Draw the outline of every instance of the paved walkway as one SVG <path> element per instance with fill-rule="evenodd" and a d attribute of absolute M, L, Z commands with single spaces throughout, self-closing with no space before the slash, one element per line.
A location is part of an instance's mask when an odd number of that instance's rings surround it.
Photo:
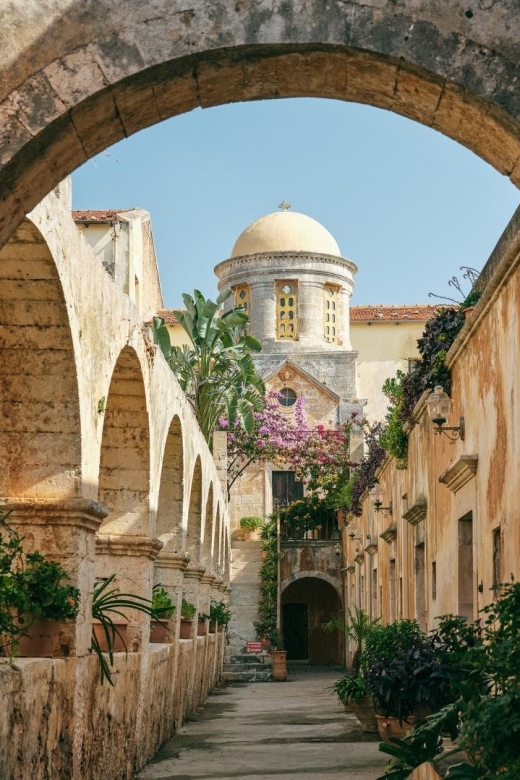
<path fill-rule="evenodd" d="M 292 672 L 285 683 L 242 683 L 229 685 L 214 692 L 194 721 L 187 723 L 138 776 L 140 780 L 279 780 L 374 780 L 383 773 L 385 758 L 378 750 L 379 737 L 363 735 L 353 714 L 346 714 L 328 688 L 342 673 L 337 671 L 309 671 Z"/>

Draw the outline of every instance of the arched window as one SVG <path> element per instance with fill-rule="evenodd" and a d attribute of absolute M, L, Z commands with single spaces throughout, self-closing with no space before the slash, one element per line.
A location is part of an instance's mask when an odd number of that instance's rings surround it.
<path fill-rule="evenodd" d="M 277 318 L 276 329 L 276 338 L 279 340 L 297 340 L 298 336 L 297 327 L 297 282 L 284 280 L 276 282 L 276 314 Z"/>
<path fill-rule="evenodd" d="M 243 307 L 246 312 L 250 315 L 250 290 L 249 285 L 245 284 L 241 284 L 234 288 L 234 294 L 235 306 L 239 306 Z"/>
<path fill-rule="evenodd" d="M 339 343 L 339 289 L 337 286 L 326 284 L 323 289 L 323 332 L 325 340 L 330 343 Z"/>

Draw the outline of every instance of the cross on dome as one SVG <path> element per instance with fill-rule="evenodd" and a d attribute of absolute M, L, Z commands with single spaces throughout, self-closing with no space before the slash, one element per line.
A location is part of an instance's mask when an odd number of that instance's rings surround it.
<path fill-rule="evenodd" d="M 284 199 L 278 207 L 279 208 L 283 211 L 288 211 L 291 207 L 291 205 L 288 201 Z"/>

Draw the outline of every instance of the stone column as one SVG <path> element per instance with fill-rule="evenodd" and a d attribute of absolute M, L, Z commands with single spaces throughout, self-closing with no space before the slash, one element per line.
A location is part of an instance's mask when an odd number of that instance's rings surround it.
<path fill-rule="evenodd" d="M 250 282 L 251 304 L 251 335 L 262 342 L 274 342 L 276 333 L 276 314 L 275 285 L 274 280 L 271 278 Z"/>
<path fill-rule="evenodd" d="M 204 611 L 199 607 L 200 587 L 200 583 L 205 573 L 205 568 L 196 564 L 186 566 L 188 567 L 184 570 L 183 591 L 183 596 L 197 607 L 197 612 Z M 196 637 L 197 627 L 197 614 L 196 614 L 193 622 L 192 631 L 192 638 Z"/>
<path fill-rule="evenodd" d="M 153 580 L 154 562 L 163 546 L 160 540 L 144 536 L 100 534 L 96 540 L 96 575 L 101 578 L 117 573 L 112 585 L 119 588 L 121 592 L 134 594 L 151 599 Z M 149 640 L 149 617 L 145 613 L 131 609 L 121 611 L 128 616 L 127 643 L 128 651 L 137 652 L 147 645 Z"/>
<path fill-rule="evenodd" d="M 181 606 L 183 591 L 184 572 L 189 563 L 191 557 L 186 553 L 180 553 L 170 552 L 163 549 L 159 553 L 155 562 L 155 574 L 154 579 L 155 583 L 160 583 L 165 589 L 176 606 L 176 610 L 173 616 L 169 628 L 172 630 L 171 624 L 174 620 L 177 627 L 180 625 Z M 174 633 L 176 639 L 179 637 L 177 629 Z"/>
<path fill-rule="evenodd" d="M 299 342 L 302 349 L 317 348 L 322 348 L 326 349 L 330 348 L 323 336 L 323 282 L 313 281 L 302 275 L 298 284 L 298 306 L 299 328 Z"/>
<path fill-rule="evenodd" d="M 77 619 L 63 624 L 59 640 L 60 649 L 56 648 L 56 655 L 85 655 L 91 643 L 92 623 L 91 613 L 92 591 L 94 582 L 95 534 L 109 510 L 97 502 L 81 498 L 75 498 L 56 501 L 49 499 L 36 498 L 31 500 L 10 498 L 1 506 L 4 511 L 12 510 L 7 522 L 24 538 L 23 548 L 26 552 L 37 551 L 60 564 L 70 575 L 70 584 L 78 588 L 81 594 L 80 609 Z"/>

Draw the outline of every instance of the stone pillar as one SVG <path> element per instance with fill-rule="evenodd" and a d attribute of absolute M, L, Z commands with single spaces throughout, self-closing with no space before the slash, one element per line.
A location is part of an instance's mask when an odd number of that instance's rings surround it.
<path fill-rule="evenodd" d="M 176 606 L 176 610 L 172 619 L 172 623 L 175 619 L 176 626 L 180 626 L 181 603 L 182 601 L 184 572 L 189 563 L 191 557 L 186 553 L 174 553 L 163 549 L 159 553 L 156 559 L 155 564 L 154 584 L 159 583 L 163 586 Z M 175 637 L 178 638 L 176 630 Z"/>
<path fill-rule="evenodd" d="M 263 343 L 267 341 L 274 342 L 276 331 L 276 313 L 275 284 L 272 278 L 250 282 L 251 304 L 251 335 Z"/>
<path fill-rule="evenodd" d="M 1 507 L 6 511 L 12 510 L 7 522 L 24 538 L 23 548 L 28 552 L 37 551 L 60 564 L 70 574 L 70 584 L 78 588 L 81 595 L 80 608 L 77 620 L 64 623 L 60 635 L 59 642 L 61 655 L 85 655 L 91 643 L 92 623 L 91 615 L 92 591 L 94 582 L 95 534 L 109 510 L 97 502 L 81 498 L 66 499 L 59 501 L 39 498 L 30 500 L 9 498 Z"/>
<path fill-rule="evenodd" d="M 323 282 L 312 281 L 304 276 L 299 280 L 298 289 L 298 293 L 299 303 L 298 307 L 299 317 L 299 341 L 302 349 L 317 348 L 330 349 L 330 345 L 325 340 L 323 336 Z"/>
<path fill-rule="evenodd" d="M 199 589 L 199 612 L 209 614 L 211 597 L 212 586 L 216 577 L 209 572 L 205 572 L 201 578 Z"/>
<path fill-rule="evenodd" d="M 196 564 L 188 565 L 184 572 L 183 589 L 183 596 L 197 607 L 197 613 L 203 610 L 199 608 L 200 583 L 205 573 L 205 568 Z M 197 614 L 196 613 L 192 629 L 192 637 L 196 637 L 197 625 Z"/>
<path fill-rule="evenodd" d="M 113 587 L 119 587 L 121 592 L 134 594 L 151 599 L 153 580 L 153 564 L 163 546 L 160 540 L 144 536 L 99 534 L 96 540 L 96 577 L 107 577 L 116 572 Z M 137 652 L 147 645 L 149 640 L 149 618 L 145 613 L 131 609 L 121 611 L 128 616 L 127 645 L 128 651 Z"/>

